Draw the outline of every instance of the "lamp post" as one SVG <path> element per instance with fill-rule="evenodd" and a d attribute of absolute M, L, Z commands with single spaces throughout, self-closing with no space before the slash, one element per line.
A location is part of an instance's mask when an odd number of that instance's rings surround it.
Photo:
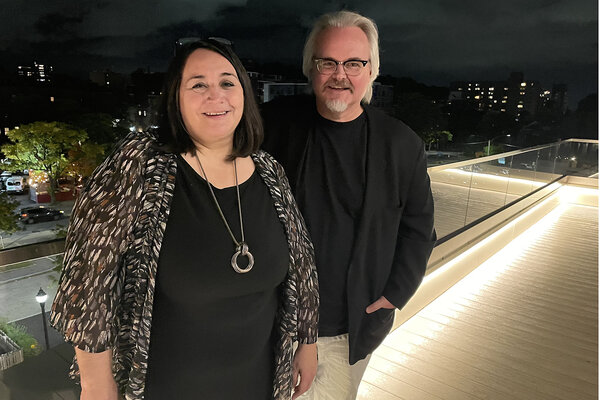
<path fill-rule="evenodd" d="M 512 136 L 509 134 L 505 134 L 507 135 L 501 135 L 494 137 L 490 139 L 488 139 L 487 154 L 485 155 L 489 156 L 490 154 L 490 152 L 491 142 L 496 139 L 502 137 L 508 137 Z"/>
<path fill-rule="evenodd" d="M 46 350 L 50 349 L 49 348 L 49 340 L 48 335 L 47 324 L 45 316 L 45 303 L 48 297 L 41 287 L 40 288 L 36 296 L 36 300 L 40 305 L 42 313 L 43 326 L 44 330 L 45 340 Z"/>

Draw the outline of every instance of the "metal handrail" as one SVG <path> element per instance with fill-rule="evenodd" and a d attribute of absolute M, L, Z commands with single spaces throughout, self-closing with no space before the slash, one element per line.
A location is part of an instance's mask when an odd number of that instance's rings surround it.
<path fill-rule="evenodd" d="M 599 140 L 589 139 L 567 139 L 549 144 L 540 145 L 528 148 L 510 151 L 510 152 L 501 153 L 483 157 L 451 163 L 433 166 L 427 168 L 427 172 L 434 172 L 452 168 L 457 168 L 465 166 L 472 165 L 504 158 L 539 150 L 557 146 L 563 143 L 571 142 L 586 143 L 598 144 Z"/>

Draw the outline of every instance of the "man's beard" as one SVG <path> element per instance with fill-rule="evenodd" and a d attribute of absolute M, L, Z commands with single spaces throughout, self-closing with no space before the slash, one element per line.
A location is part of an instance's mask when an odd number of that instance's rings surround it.
<path fill-rule="evenodd" d="M 345 111 L 348 107 L 348 103 L 344 102 L 345 101 L 334 99 L 336 100 L 326 100 L 325 103 L 326 107 L 331 111 L 335 113 L 341 113 Z"/>

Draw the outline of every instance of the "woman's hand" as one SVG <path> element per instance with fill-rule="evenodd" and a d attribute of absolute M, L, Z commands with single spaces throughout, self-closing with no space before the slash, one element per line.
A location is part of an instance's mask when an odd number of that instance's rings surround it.
<path fill-rule="evenodd" d="M 293 390 L 293 395 L 292 400 L 294 400 L 309 389 L 316 375 L 317 367 L 317 343 L 311 344 L 299 344 L 299 345 L 294 356 L 293 365 L 293 382 L 295 386 Z"/>

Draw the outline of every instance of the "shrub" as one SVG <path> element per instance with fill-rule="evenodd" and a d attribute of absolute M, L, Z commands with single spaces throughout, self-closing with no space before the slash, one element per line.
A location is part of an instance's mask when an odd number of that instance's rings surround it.
<path fill-rule="evenodd" d="M 4 319 L 0 319 L 0 330 L 2 331 L 19 346 L 23 349 L 23 353 L 25 357 L 35 356 L 41 353 L 42 350 L 37 341 L 33 336 L 28 333 L 26 327 L 13 323 L 9 323 Z"/>

